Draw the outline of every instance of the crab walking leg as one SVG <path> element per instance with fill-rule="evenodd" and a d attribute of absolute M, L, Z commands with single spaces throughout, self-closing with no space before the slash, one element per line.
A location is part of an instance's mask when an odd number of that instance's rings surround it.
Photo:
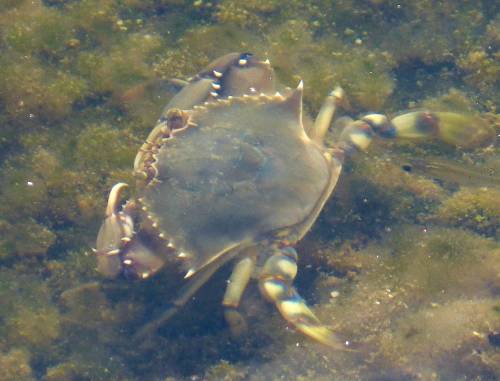
<path fill-rule="evenodd" d="M 340 135 L 339 142 L 337 143 L 335 148 L 339 151 L 336 156 L 341 157 L 352 154 L 359 150 L 364 151 L 369 147 L 375 135 L 385 138 L 393 138 L 398 137 L 398 132 L 396 126 L 388 120 L 388 119 L 385 115 L 377 114 L 370 114 L 358 120 L 351 121 L 345 126 Z M 407 127 L 407 122 L 403 124 Z"/>
<path fill-rule="evenodd" d="M 237 262 L 231 275 L 225 293 L 222 304 L 225 308 L 224 314 L 231 331 L 234 336 L 239 336 L 242 332 L 246 330 L 246 321 L 237 309 L 239 307 L 240 301 L 255 268 L 255 257 L 245 257 Z"/>
<path fill-rule="evenodd" d="M 226 255 L 211 263 L 194 274 L 188 279 L 188 283 L 182 287 L 177 296 L 171 303 L 169 307 L 157 318 L 140 329 L 134 336 L 134 340 L 139 341 L 143 339 L 147 336 L 153 334 L 158 328 L 164 324 L 178 312 L 192 297 L 211 277 L 222 265 L 234 257 L 231 253 L 227 253 Z"/>
<path fill-rule="evenodd" d="M 306 304 L 305 300 L 301 297 L 293 287 L 292 284 L 297 272 L 297 254 L 295 250 L 290 247 L 280 249 L 268 259 L 265 263 L 259 278 L 259 287 L 261 292 L 266 299 L 274 303 L 283 317 L 300 331 L 306 335 L 322 343 L 337 349 L 346 349 L 333 332 L 323 325 Z"/>
<path fill-rule="evenodd" d="M 322 143 L 325 136 L 329 128 L 332 121 L 338 105 L 339 105 L 345 102 L 345 94 L 343 89 L 337 86 L 326 98 L 316 118 L 313 126 L 308 132 L 309 137 L 317 142 Z"/>
<path fill-rule="evenodd" d="M 204 269 L 199 272 L 189 280 L 189 281 L 180 291 L 177 297 L 171 303 L 170 307 L 157 318 L 140 329 L 134 336 L 134 340 L 140 340 L 153 333 L 164 324 L 181 309 L 198 290 L 201 287 L 206 283 L 211 276 L 215 273 L 218 268 L 213 266 Z"/>

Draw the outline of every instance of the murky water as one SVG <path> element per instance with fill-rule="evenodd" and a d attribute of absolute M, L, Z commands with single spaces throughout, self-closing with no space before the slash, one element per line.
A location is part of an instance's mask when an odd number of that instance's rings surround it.
<path fill-rule="evenodd" d="M 500 164 L 498 102 L 500 22 L 498 2 L 353 0 L 329 1 L 222 0 L 217 2 L 172 0 L 37 1 L 7 0 L 0 2 L 0 380 L 495 380 L 500 378 Z M 338 83 L 345 89 L 350 105 L 338 115 L 353 117 L 375 111 L 393 115 L 404 110 L 424 108 L 464 113 L 483 122 L 449 127 L 434 140 L 375 141 L 368 151 L 349 160 L 335 192 L 309 234 L 298 244 L 299 272 L 295 284 L 321 320 L 352 346 L 353 351 L 337 351 L 318 344 L 289 328 L 274 307 L 262 300 L 254 282 L 245 293 L 241 308 L 248 321 L 247 333 L 235 339 L 229 332 L 220 303 L 231 268 L 225 265 L 172 320 L 146 341 L 134 342 L 131 336 L 165 309 L 183 283 L 182 275 L 170 268 L 144 281 L 128 279 L 105 280 L 98 274 L 92 249 L 111 185 L 123 181 L 134 184 L 131 172 L 134 156 L 176 88 L 168 79 L 191 77 L 216 57 L 233 51 L 250 52 L 269 58 L 282 83 L 292 87 L 304 79 L 304 109 L 314 116 L 327 93 Z M 333 130 L 326 140 L 333 145 L 338 133 Z"/>

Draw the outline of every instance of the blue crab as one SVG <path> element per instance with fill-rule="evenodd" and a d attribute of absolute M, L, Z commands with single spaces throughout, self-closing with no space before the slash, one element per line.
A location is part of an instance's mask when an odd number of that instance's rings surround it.
<path fill-rule="evenodd" d="M 139 336 L 152 332 L 176 313 L 221 266 L 232 260 L 234 265 L 222 303 L 229 326 L 236 331 L 241 327 L 243 321 L 238 309 L 244 290 L 251 279 L 256 277 L 261 294 L 276 306 L 283 317 L 299 331 L 324 344 L 337 348 L 345 346 L 330 329 L 321 323 L 292 284 L 297 272 L 297 253 L 293 246 L 309 231 L 335 188 L 345 157 L 353 152 L 366 149 L 375 134 L 389 139 L 398 136 L 419 136 L 436 134 L 440 121 L 456 118 L 456 114 L 421 111 L 401 115 L 389 121 L 384 115 L 372 114 L 347 124 L 334 147 L 326 147 L 323 142 L 337 108 L 344 100 L 342 89 L 336 88 L 326 98 L 315 120 L 311 120 L 302 110 L 303 82 L 294 89 L 283 87 L 276 83 L 274 73 L 269 61 L 262 61 L 250 54 L 231 53 L 214 61 L 204 70 L 183 84 L 182 90 L 170 101 L 135 158 L 134 172 L 138 179 L 136 195 L 120 207 L 120 196 L 127 184 L 121 183 L 114 185 L 109 196 L 105 218 L 98 234 L 96 247 L 98 271 L 105 276 L 113 278 L 124 272 L 143 278 L 150 278 L 167 264 L 178 262 L 185 272 L 186 281 L 168 311 L 140 331 Z"/>

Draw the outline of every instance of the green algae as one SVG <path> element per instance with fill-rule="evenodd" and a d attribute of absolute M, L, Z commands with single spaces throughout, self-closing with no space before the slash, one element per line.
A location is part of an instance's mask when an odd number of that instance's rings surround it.
<path fill-rule="evenodd" d="M 47 7 L 40 1 L 32 2 L 20 2 L 19 6 L 13 8 L 9 11 L 2 14 L 4 36 L 5 42 L 10 49 L 22 54 L 34 54 L 39 55 L 46 54 L 52 56 L 60 56 L 62 52 L 66 49 L 66 42 L 70 40 L 74 35 L 74 30 L 71 29 L 72 25 L 71 20 L 65 17 L 65 15 L 58 11 Z"/>
<path fill-rule="evenodd" d="M 83 129 L 79 135 L 75 154 L 76 162 L 79 166 L 88 168 L 101 174 L 105 174 L 123 165 L 132 161 L 135 155 L 133 151 L 133 147 L 119 131 L 111 126 L 102 124 L 98 125 L 91 124 Z"/>
<path fill-rule="evenodd" d="M 0 1 L 0 168 L 0 320 L 0 379 L 93 380 L 183 379 L 190 376 L 208 379 L 274 379 L 285 376 L 289 380 L 459 378 L 492 379 L 500 375 L 498 355 L 486 339 L 490 331 L 499 331 L 498 293 L 498 236 L 499 195 L 494 183 L 483 189 L 438 183 L 424 173 L 405 173 L 400 166 L 406 158 L 444 155 L 453 160 L 461 155 L 437 143 L 382 145 L 352 161 L 317 226 L 300 246 L 302 276 L 297 285 L 308 300 L 316 301 L 319 316 L 343 336 L 362 344 L 360 354 L 332 353 L 288 330 L 276 312 L 257 298 L 247 294 L 251 336 L 234 343 L 223 324 L 217 299 L 206 296 L 156 339 L 139 346 L 128 341 L 132 332 L 144 323 L 153 307 L 159 310 L 168 299 L 162 291 L 167 281 L 153 280 L 147 286 L 123 282 L 114 290 L 99 287 L 91 247 L 104 210 L 106 193 L 116 181 L 133 182 L 130 171 L 135 153 L 173 91 L 158 82 L 191 76 L 211 60 L 230 51 L 251 51 L 270 59 L 283 83 L 293 87 L 302 78 L 305 83 L 305 107 L 314 112 L 335 84 L 344 86 L 353 109 L 341 111 L 354 115 L 366 111 L 395 112 L 420 105 L 442 111 L 459 111 L 483 118 L 489 129 L 498 118 L 498 70 L 499 18 L 486 3 L 422 0 L 405 3 L 381 0 L 289 1 L 285 6 L 274 0 L 208 2 L 204 1 L 16 1 Z M 499 152 L 492 137 L 470 123 L 458 130 L 447 129 L 446 143 L 473 151 L 494 144 L 471 155 L 474 160 L 496 162 Z M 422 66 L 416 80 L 406 81 L 400 74 L 415 66 Z M 223 291 L 223 278 L 209 286 Z"/>
<path fill-rule="evenodd" d="M 229 362 L 225 361 L 221 361 L 220 363 L 215 365 L 208 370 L 206 374 L 206 379 L 212 381 L 220 380 L 223 381 L 233 381 L 244 380 L 247 375 L 248 374 L 237 367 L 232 366 Z"/>
<path fill-rule="evenodd" d="M 0 380 L 5 381 L 10 381 L 15 379 L 21 381 L 30 381 L 35 380 L 32 369 L 29 363 L 30 357 L 26 350 L 18 349 L 13 349 L 8 352 L 0 354 L 0 366 L 3 371 L 0 376 Z"/>
<path fill-rule="evenodd" d="M 49 347 L 61 334 L 59 311 L 55 308 L 44 308 L 34 309 L 22 307 L 18 307 L 12 314 L 12 315 L 6 322 L 6 328 L 9 333 L 8 339 L 20 345 L 27 345 L 35 350 Z"/>
<path fill-rule="evenodd" d="M 2 241 L 3 253 L 2 257 L 6 258 L 9 254 L 14 254 L 20 256 L 28 256 L 45 255 L 47 251 L 54 243 L 56 239 L 56 235 L 46 227 L 32 220 L 29 220 L 23 223 L 19 223 L 12 225 L 5 222 L 1 223 L 0 231 L 3 237 Z"/>
<path fill-rule="evenodd" d="M 481 189 L 465 187 L 443 202 L 433 215 L 429 217 L 432 220 L 454 225 L 458 225 L 466 227 L 484 234 L 498 238 L 499 237 L 500 217 L 500 204 L 498 201 L 500 198 L 500 193 L 498 189 L 482 188 Z"/>
<path fill-rule="evenodd" d="M 20 376 L 25 373 L 20 370 L 26 366 L 30 366 L 35 358 L 40 362 L 53 361 L 58 355 L 58 347 L 57 340 L 61 334 L 61 315 L 59 310 L 52 300 L 52 291 L 39 275 L 31 273 L 37 261 L 26 264 L 18 264 L 14 270 L 1 268 L 0 295 L 2 303 L 0 310 L 0 317 L 3 322 L 1 330 L 2 342 L 2 347 L 22 349 L 26 355 L 26 365 L 21 361 L 17 364 L 11 363 L 9 368 L 3 368 L 5 374 L 12 374 L 19 371 Z"/>
<path fill-rule="evenodd" d="M 84 81 L 70 74 L 44 67 L 40 62 L 26 56 L 19 56 L 19 59 L 13 59 L 13 64 L 3 63 L 0 83 L 1 87 L 0 93 L 9 113 L 14 117 L 40 117 L 50 121 L 60 119 L 68 115 L 73 104 L 84 97 L 87 87 Z"/>
<path fill-rule="evenodd" d="M 137 34 L 130 34 L 119 43 L 113 45 L 111 49 L 96 54 L 95 52 L 84 52 L 79 56 L 77 64 L 78 72 L 88 78 L 93 89 L 98 92 L 122 91 L 136 83 L 149 79 L 153 74 L 147 64 L 146 59 L 161 47 L 161 42 L 158 36 L 153 35 L 146 33 L 139 33 Z"/>
<path fill-rule="evenodd" d="M 498 244 L 465 231 L 436 229 L 423 230 L 417 227 L 401 227 L 388 235 L 384 242 L 370 246 L 361 251 L 354 251 L 349 255 L 363 264 L 361 272 L 349 283 L 342 283 L 335 287 L 341 294 L 319 309 L 325 319 L 333 319 L 340 332 L 350 332 L 351 340 L 363 343 L 360 350 L 370 352 L 368 366 L 383 369 L 388 367 L 409 377 L 414 377 L 421 372 L 436 372 L 435 362 L 447 362 L 456 357 L 467 361 L 468 350 L 477 347 L 486 351 L 484 358 L 494 359 L 495 355 L 494 349 L 489 347 L 486 337 L 491 328 L 500 325 L 499 317 L 493 310 L 497 303 L 494 291 L 498 285 Z M 437 372 L 447 378 L 455 378 L 462 372 L 472 371 L 450 365 Z M 323 279 L 318 287 L 326 298 L 332 289 Z M 496 371 L 492 364 L 484 362 L 482 367 L 485 374 Z"/>

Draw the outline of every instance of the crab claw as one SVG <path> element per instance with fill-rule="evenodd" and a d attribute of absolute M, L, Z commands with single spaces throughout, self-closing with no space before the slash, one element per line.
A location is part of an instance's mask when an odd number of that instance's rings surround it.
<path fill-rule="evenodd" d="M 339 147 L 345 152 L 349 153 L 358 150 L 366 150 L 370 144 L 374 135 L 386 138 L 429 139 L 435 139 L 465 149 L 472 149 L 489 145 L 493 143 L 495 136 L 493 127 L 484 120 L 476 116 L 451 112 L 434 112 L 423 110 L 401 114 L 390 120 L 385 116 L 380 114 L 368 114 L 359 120 L 351 122 L 345 126 L 341 134 Z"/>
<path fill-rule="evenodd" d="M 165 262 L 163 258 L 157 255 L 141 243 L 139 239 L 134 239 L 126 249 L 122 256 L 122 263 L 127 267 L 127 271 L 142 279 L 146 279 L 148 278 L 162 268 Z"/>
<path fill-rule="evenodd" d="M 96 242 L 97 270 L 103 275 L 110 278 L 114 278 L 122 271 L 122 264 L 120 254 L 126 244 L 130 241 L 133 234 L 133 222 L 131 217 L 122 211 L 118 210 L 120 197 L 122 190 L 128 186 L 124 183 L 118 183 L 113 186 L 109 195 L 106 211 L 106 216 L 99 230 Z"/>
<path fill-rule="evenodd" d="M 450 112 L 432 112 L 423 110 L 412 112 L 400 115 L 390 121 L 395 130 L 395 136 L 406 138 L 431 138 L 436 137 L 440 140 L 452 145 L 468 149 L 486 146 L 492 143 L 495 137 L 494 130 L 486 121 L 475 115 Z"/>

